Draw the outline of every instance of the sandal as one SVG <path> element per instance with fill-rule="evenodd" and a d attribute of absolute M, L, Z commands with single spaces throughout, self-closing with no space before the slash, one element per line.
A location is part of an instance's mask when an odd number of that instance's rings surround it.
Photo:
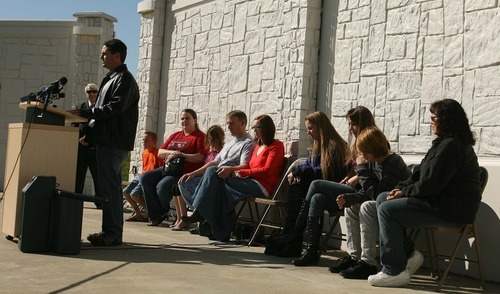
<path fill-rule="evenodd" d="M 168 216 L 169 215 L 166 214 L 162 215 L 159 219 L 155 220 L 151 220 L 147 225 L 148 226 L 158 226 L 166 219 L 167 219 Z"/>
<path fill-rule="evenodd" d="M 132 222 L 143 222 L 148 220 L 147 218 L 143 216 L 139 216 L 134 214 L 130 217 L 126 219 L 125 220 L 125 221 Z"/>
<path fill-rule="evenodd" d="M 136 222 L 147 222 L 149 221 L 147 217 L 136 217 L 138 218 L 133 218 L 125 221 Z"/>

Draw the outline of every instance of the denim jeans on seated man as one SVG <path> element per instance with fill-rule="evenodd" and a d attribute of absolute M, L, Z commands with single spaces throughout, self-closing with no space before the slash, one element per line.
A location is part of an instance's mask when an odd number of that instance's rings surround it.
<path fill-rule="evenodd" d="M 107 235 L 116 239 L 121 239 L 123 234 L 123 196 L 121 186 L 122 181 L 121 174 L 121 164 L 129 152 L 126 150 L 112 147 L 97 145 L 96 148 L 97 163 L 99 172 L 99 181 L 97 182 L 100 187 L 99 191 L 103 194 L 100 196 L 108 201 L 102 208 L 102 233 Z"/>
<path fill-rule="evenodd" d="M 235 220 L 234 208 L 240 200 L 250 197 L 259 197 L 263 198 L 268 196 L 260 185 L 256 181 L 249 178 L 240 178 L 230 177 L 225 180 L 219 177 L 217 171 L 218 167 L 213 166 L 207 168 L 203 177 L 195 192 L 195 197 L 193 205 L 196 210 L 211 224 L 212 232 L 216 239 L 221 241 L 228 240 L 234 228 Z"/>
<path fill-rule="evenodd" d="M 178 182 L 180 176 L 167 176 L 163 177 L 163 167 L 158 168 L 144 173 L 141 178 L 140 183 L 143 189 L 145 201 L 147 206 L 149 219 L 155 221 L 163 217 L 170 210 L 170 202 L 174 196 L 172 193 L 172 186 Z"/>

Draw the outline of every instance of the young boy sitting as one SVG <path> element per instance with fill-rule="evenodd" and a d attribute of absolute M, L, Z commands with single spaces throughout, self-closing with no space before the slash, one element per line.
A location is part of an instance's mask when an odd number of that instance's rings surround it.
<path fill-rule="evenodd" d="M 134 179 L 123 191 L 123 196 L 130 204 L 134 210 L 134 212 L 131 217 L 128 218 L 124 221 L 140 221 L 147 222 L 148 219 L 145 202 L 143 196 L 143 191 L 140 182 L 140 176 L 145 172 L 163 166 L 163 160 L 158 157 L 158 148 L 156 147 L 157 141 L 157 134 L 153 132 L 145 132 L 143 139 L 143 144 L 144 150 L 142 154 L 142 170 Z"/>
<path fill-rule="evenodd" d="M 337 264 L 329 267 L 330 272 L 339 273 L 345 278 L 352 279 L 367 279 L 369 275 L 377 274 L 377 252 L 376 243 L 378 239 L 378 222 L 376 204 L 376 198 L 380 193 L 392 190 L 399 182 L 408 178 L 411 172 L 401 157 L 390 150 L 388 141 L 382 131 L 375 127 L 368 127 L 360 133 L 356 141 L 356 146 L 358 153 L 356 171 L 361 183 L 362 189 L 356 193 L 349 193 L 337 196 L 337 201 L 339 208 L 345 208 L 347 249 L 349 256 L 340 259 Z"/>

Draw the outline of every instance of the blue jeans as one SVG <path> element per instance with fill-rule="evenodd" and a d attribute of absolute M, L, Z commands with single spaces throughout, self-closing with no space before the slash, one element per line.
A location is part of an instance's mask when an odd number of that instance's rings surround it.
<path fill-rule="evenodd" d="M 429 213 L 413 207 L 409 206 L 407 197 L 399 198 L 387 201 L 386 199 L 388 192 L 382 192 L 377 199 L 377 207 L 379 223 L 380 241 L 380 258 L 383 266 L 382 271 L 389 275 L 397 275 L 405 270 L 408 258 L 413 252 L 413 243 L 405 242 L 406 238 L 405 228 L 419 228 L 435 226 L 443 226 L 454 227 L 456 224 L 451 223 L 438 216 Z"/>
<path fill-rule="evenodd" d="M 180 177 L 178 176 L 167 176 L 163 177 L 163 168 L 161 167 L 144 173 L 141 178 L 140 183 L 143 189 L 144 197 L 148 211 L 149 219 L 153 221 L 158 220 L 163 215 L 169 211 L 170 207 L 170 202 L 173 196 L 172 189 L 173 185 L 177 184 Z"/>
<path fill-rule="evenodd" d="M 236 202 L 235 205 L 241 200 L 251 197 L 264 198 L 269 197 L 268 193 L 264 193 L 260 185 L 254 180 L 250 178 L 242 178 L 230 177 L 225 181 L 226 187 L 228 191 Z"/>
<path fill-rule="evenodd" d="M 336 202 L 336 198 L 340 195 L 346 193 L 354 193 L 357 191 L 350 186 L 343 184 L 326 180 L 314 180 L 309 187 L 306 197 L 306 202 L 307 200 L 310 204 L 308 217 L 322 217 L 325 210 L 340 210 Z"/>
<path fill-rule="evenodd" d="M 194 194 L 194 201 L 193 205 L 198 212 L 211 224 L 213 235 L 219 240 L 223 241 L 229 239 L 230 235 L 234 228 L 235 222 L 235 214 L 234 209 L 240 200 L 249 197 L 266 197 L 258 184 L 249 178 L 242 179 L 231 177 L 225 180 L 221 179 L 216 172 L 219 167 L 213 166 L 206 169 L 203 177 Z"/>
<path fill-rule="evenodd" d="M 128 195 L 137 197 L 141 197 L 143 196 L 143 192 L 142 187 L 140 184 L 140 179 L 141 175 L 137 175 L 129 184 L 128 186 L 123 189 L 123 193 Z"/>
<path fill-rule="evenodd" d="M 202 178 L 200 175 L 199 177 L 195 177 L 190 179 L 189 181 L 185 181 L 181 184 L 179 185 L 179 189 L 183 198 L 184 199 L 187 206 L 194 210 L 194 205 L 193 207 L 194 199 L 194 194 L 196 189 L 200 182 L 201 182 Z"/>
<path fill-rule="evenodd" d="M 102 207 L 102 233 L 109 235 L 115 238 L 121 238 L 123 234 L 123 203 L 121 169 L 121 164 L 129 152 L 127 150 L 111 147 L 98 145 L 96 148 L 96 154 L 99 177 L 97 183 L 99 186 L 98 192 L 103 194 L 97 195 L 109 201 Z"/>

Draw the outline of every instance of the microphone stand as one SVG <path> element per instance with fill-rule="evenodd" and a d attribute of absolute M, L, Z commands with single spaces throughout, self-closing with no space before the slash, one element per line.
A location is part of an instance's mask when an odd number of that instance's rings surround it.
<path fill-rule="evenodd" d="M 37 116 L 40 118 L 44 117 L 43 116 L 43 115 L 47 109 L 47 108 L 51 101 L 50 100 L 51 95 L 52 97 L 52 92 L 51 87 L 48 87 L 41 96 L 42 96 L 43 100 L 44 108 L 43 108 L 41 113 Z"/>

